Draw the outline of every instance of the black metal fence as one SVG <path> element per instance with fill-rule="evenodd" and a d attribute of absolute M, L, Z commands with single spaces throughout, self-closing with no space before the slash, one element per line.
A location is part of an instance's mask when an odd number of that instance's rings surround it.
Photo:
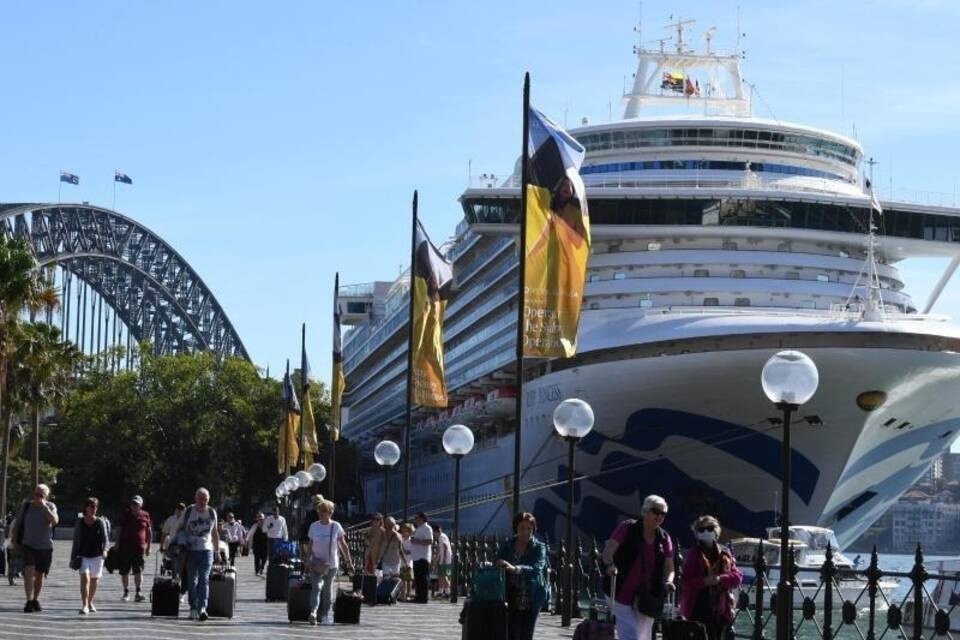
<path fill-rule="evenodd" d="M 939 638 L 960 640 L 960 633 L 951 629 L 950 619 L 960 602 L 960 597 L 952 598 L 944 608 L 931 596 L 931 582 L 942 580 L 953 585 L 958 575 L 927 572 L 922 549 L 918 544 L 911 569 L 905 572 L 885 571 L 879 567 L 879 556 L 874 548 L 868 566 L 862 569 L 836 565 L 834 550 L 828 547 L 823 565 L 818 569 L 798 567 L 794 558 L 789 570 L 794 593 L 791 609 L 792 638 L 815 640 L 933 640 Z M 745 580 L 738 593 L 735 620 L 727 634 L 728 639 L 766 640 L 776 637 L 776 580 L 769 577 L 779 571 L 779 565 L 765 563 L 764 548 L 759 546 L 752 565 L 740 565 L 741 570 L 751 568 L 754 578 Z M 593 604 L 603 600 L 603 568 L 600 549 L 595 539 L 587 543 L 577 538 L 570 570 L 574 619 L 597 615 Z M 459 568 L 458 595 L 468 596 L 473 577 L 478 567 L 496 560 L 499 548 L 508 538 L 461 535 L 453 550 Z M 562 615 L 565 591 L 563 561 L 567 554 L 566 541 L 560 540 L 552 545 L 547 539 L 549 563 L 546 572 L 551 595 L 543 611 L 556 615 Z M 354 558 L 363 558 L 363 530 L 348 531 L 348 543 Z M 682 554 L 677 548 L 675 560 L 677 571 L 676 584 L 681 588 Z M 900 582 L 895 589 L 889 588 L 895 579 Z"/>

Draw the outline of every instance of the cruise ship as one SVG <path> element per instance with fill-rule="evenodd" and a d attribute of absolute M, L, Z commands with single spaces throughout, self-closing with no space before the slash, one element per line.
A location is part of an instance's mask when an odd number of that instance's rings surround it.
<path fill-rule="evenodd" d="M 566 444 L 553 433 L 552 411 L 563 398 L 583 398 L 595 409 L 595 429 L 578 445 L 575 522 L 579 534 L 603 541 L 621 518 L 637 515 L 644 495 L 659 494 L 671 505 L 666 527 L 685 540 L 695 515 L 714 513 L 730 536 L 757 536 L 778 523 L 782 423 L 761 388 L 760 373 L 768 357 L 785 348 L 801 349 L 816 362 L 821 380 L 814 398 L 801 408 L 792 429 L 792 520 L 833 529 L 842 547 L 854 541 L 957 439 L 960 416 L 956 394 L 960 377 L 960 326 L 929 311 L 960 261 L 960 209 L 875 198 L 869 183 L 869 163 L 856 139 L 816 128 L 752 116 L 750 87 L 741 79 L 741 55 L 710 51 L 694 53 L 687 47 L 681 21 L 674 48 L 637 49 L 638 65 L 622 120 L 568 130 L 587 150 L 581 173 L 587 189 L 593 237 L 576 357 L 568 359 L 524 359 L 521 508 L 536 514 L 540 532 L 555 541 L 566 519 Z M 456 290 L 447 307 L 444 331 L 449 408 L 445 411 L 413 409 L 409 509 L 451 519 L 454 462 L 441 449 L 441 432 L 450 424 L 463 423 L 474 431 L 477 446 L 462 462 L 461 532 L 503 534 L 511 527 L 513 478 L 519 170 L 510 175 L 474 177 L 460 199 L 463 217 L 443 249 L 454 264 Z M 343 433 L 368 453 L 382 438 L 404 443 L 408 274 L 399 279 L 340 288 L 345 375 Z M 929 301 L 914 301 L 896 265 L 902 260 L 922 256 L 953 258 Z M 362 482 L 367 510 L 382 509 L 385 478 L 371 461 Z M 400 512 L 403 492 L 402 460 L 389 478 L 390 511 Z M 641 115 L 651 109 L 671 110 L 683 115 Z"/>

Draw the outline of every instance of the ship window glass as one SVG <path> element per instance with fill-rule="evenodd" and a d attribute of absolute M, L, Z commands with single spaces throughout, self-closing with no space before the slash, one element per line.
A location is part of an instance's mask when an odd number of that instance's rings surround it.
<path fill-rule="evenodd" d="M 591 302 L 589 307 L 591 310 L 595 310 L 599 309 L 600 306 L 598 302 Z"/>
<path fill-rule="evenodd" d="M 825 274 L 817 274 L 816 279 L 820 282 L 829 282 L 830 280 L 829 276 Z"/>
<path fill-rule="evenodd" d="M 649 308 L 653 306 L 652 301 L 649 299 L 645 299 L 643 298 L 639 300 L 639 307 L 644 308 Z"/>
<path fill-rule="evenodd" d="M 789 271 L 785 273 L 785 279 L 792 280 L 799 280 L 800 275 L 799 272 L 795 271 Z"/>
<path fill-rule="evenodd" d="M 347 302 L 347 313 L 352 314 L 361 314 L 367 312 L 367 307 L 366 303 L 360 302 Z"/>
<path fill-rule="evenodd" d="M 780 243 L 777 247 L 777 251 L 780 252 L 791 252 L 791 247 L 789 243 Z"/>
<path fill-rule="evenodd" d="M 805 309 L 816 309 L 816 302 L 812 300 L 801 300 L 800 303 L 800 308 Z"/>
<path fill-rule="evenodd" d="M 703 306 L 719 306 L 719 299 L 716 297 L 707 297 L 703 299 Z"/>
<path fill-rule="evenodd" d="M 589 275 L 589 282 L 595 282 L 601 280 L 601 278 L 600 274 L 594 273 Z"/>
<path fill-rule="evenodd" d="M 705 269 L 695 269 L 693 273 L 694 277 L 709 277 L 709 270 Z"/>
<path fill-rule="evenodd" d="M 661 248 L 661 244 L 657 242 L 651 242 L 647 244 L 647 250 L 650 251 L 659 251 Z"/>
<path fill-rule="evenodd" d="M 731 278 L 745 278 L 745 271 L 741 269 L 733 269 L 735 270 L 731 270 L 730 275 Z"/>
<path fill-rule="evenodd" d="M 734 305 L 744 307 L 751 306 L 751 302 L 750 298 L 743 297 L 735 298 Z"/>
<path fill-rule="evenodd" d="M 723 250 L 734 250 L 732 251 L 738 250 L 738 243 L 730 241 L 724 241 L 722 247 Z"/>
<path fill-rule="evenodd" d="M 614 275 L 613 279 L 616 280 L 622 280 L 626 279 L 626 273 L 624 272 L 615 272 Z"/>

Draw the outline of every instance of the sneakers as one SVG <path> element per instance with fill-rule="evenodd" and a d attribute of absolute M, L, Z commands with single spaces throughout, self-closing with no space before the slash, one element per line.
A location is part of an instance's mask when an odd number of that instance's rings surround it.
<path fill-rule="evenodd" d="M 130 599 L 129 592 L 125 590 L 121 598 L 122 602 L 129 602 Z"/>
<path fill-rule="evenodd" d="M 88 607 L 88 612 L 91 613 L 95 613 L 98 611 L 97 610 L 94 604 L 92 602 Z"/>
<path fill-rule="evenodd" d="M 198 618 L 198 614 L 196 610 L 192 609 L 191 608 L 189 615 L 189 619 L 192 620 L 197 620 Z"/>
<path fill-rule="evenodd" d="M 328 615 L 328 616 L 324 617 L 321 622 L 320 624 L 326 626 L 330 626 L 334 625 L 334 621 L 332 617 Z"/>
<path fill-rule="evenodd" d="M 316 614 L 313 613 L 309 614 L 307 622 L 311 625 L 315 626 L 319 623 L 318 622 Z"/>
<path fill-rule="evenodd" d="M 79 615 L 87 615 L 89 611 L 88 607 L 85 604 L 79 611 Z"/>
<path fill-rule="evenodd" d="M 206 609 L 201 609 L 198 615 L 198 619 L 200 622 L 204 622 L 208 619 L 208 615 Z"/>
<path fill-rule="evenodd" d="M 39 612 L 43 611 L 43 610 L 38 600 L 33 600 L 33 611 L 35 612 Z"/>
<path fill-rule="evenodd" d="M 179 601 L 182 605 L 183 604 L 187 602 L 188 593 L 184 593 L 180 595 Z"/>
<path fill-rule="evenodd" d="M 136 603 L 140 603 L 146 601 L 146 598 L 147 597 L 143 596 L 141 592 L 137 592 L 134 599 Z"/>
<path fill-rule="evenodd" d="M 30 613 L 34 611 L 33 606 L 33 600 L 29 600 L 25 603 L 23 611 L 26 613 Z"/>

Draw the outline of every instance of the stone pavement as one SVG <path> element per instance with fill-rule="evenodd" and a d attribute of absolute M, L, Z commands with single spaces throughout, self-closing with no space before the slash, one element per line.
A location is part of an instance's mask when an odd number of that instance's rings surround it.
<path fill-rule="evenodd" d="M 150 618 L 150 603 L 121 602 L 120 576 L 105 573 L 95 600 L 98 612 L 87 616 L 79 616 L 79 580 L 77 574 L 68 568 L 69 542 L 57 540 L 52 571 L 41 595 L 42 613 L 23 613 L 24 595 L 21 579 L 10 587 L 5 576 L 0 579 L 0 638 L 71 640 L 87 640 L 141 638 L 178 640 L 198 638 L 313 638 L 325 636 L 342 640 L 381 638 L 386 640 L 457 639 L 462 636 L 458 618 L 461 606 L 439 601 L 428 605 L 402 604 L 391 606 L 363 607 L 360 625 L 312 626 L 287 623 L 285 603 L 267 603 L 264 599 L 264 580 L 253 575 L 252 557 L 237 558 L 238 596 L 236 616 L 231 620 L 212 618 L 204 623 L 188 621 L 188 605 L 182 605 L 180 620 Z M 573 629 L 561 629 L 559 616 L 541 615 L 536 634 L 536 640 L 570 639 Z M 144 578 L 145 593 L 149 593 L 154 573 L 154 556 L 150 555 Z"/>

